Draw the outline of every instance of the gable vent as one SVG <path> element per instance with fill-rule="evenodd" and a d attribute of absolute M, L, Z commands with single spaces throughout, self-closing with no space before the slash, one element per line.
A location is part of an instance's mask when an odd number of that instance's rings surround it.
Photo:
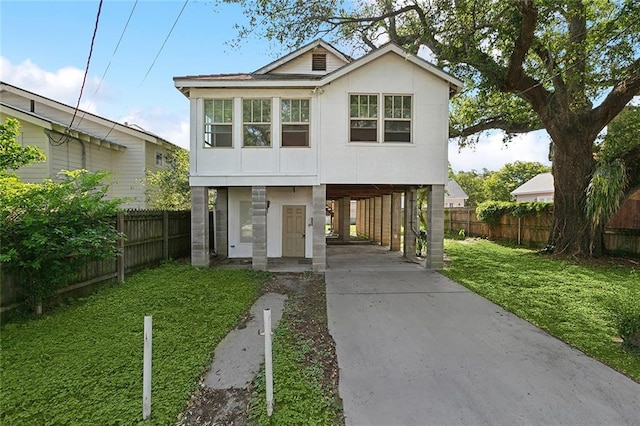
<path fill-rule="evenodd" d="M 312 56 L 312 71 L 326 71 L 327 67 L 326 66 L 326 53 L 313 53 Z"/>

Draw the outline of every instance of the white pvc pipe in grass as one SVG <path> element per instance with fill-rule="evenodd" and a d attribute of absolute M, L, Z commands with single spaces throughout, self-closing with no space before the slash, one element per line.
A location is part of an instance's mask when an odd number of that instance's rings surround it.
<path fill-rule="evenodd" d="M 152 316 L 145 316 L 144 321 L 143 368 L 143 420 L 149 419 L 151 412 L 151 383 L 152 361 Z"/>
<path fill-rule="evenodd" d="M 271 313 L 270 309 L 265 309 L 263 312 L 264 316 L 265 356 L 265 369 L 266 391 L 266 396 L 267 412 L 268 416 L 271 416 L 273 412 L 273 384 L 272 361 L 272 347 L 271 324 Z"/>

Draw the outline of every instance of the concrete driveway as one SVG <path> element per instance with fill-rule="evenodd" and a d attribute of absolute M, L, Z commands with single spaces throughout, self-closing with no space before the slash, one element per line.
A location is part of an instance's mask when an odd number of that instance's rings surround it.
<path fill-rule="evenodd" d="M 328 246 L 326 275 L 329 328 L 336 343 L 340 377 L 340 392 L 348 425 L 640 425 L 640 385 L 444 277 L 419 265 L 405 261 L 397 254 L 375 246 Z"/>

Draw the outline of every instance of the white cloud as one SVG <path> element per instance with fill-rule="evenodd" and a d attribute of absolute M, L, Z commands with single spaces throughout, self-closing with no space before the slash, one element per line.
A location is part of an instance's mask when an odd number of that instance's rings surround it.
<path fill-rule="evenodd" d="M 146 110 L 132 109 L 125 115 L 118 119 L 119 122 L 124 123 L 134 124 L 171 142 L 184 148 L 189 148 L 189 116 L 169 113 L 164 108 L 158 107 Z"/>
<path fill-rule="evenodd" d="M 449 142 L 449 160 L 455 172 L 475 170 L 480 171 L 484 168 L 491 170 L 498 170 L 507 163 L 512 163 L 516 161 L 523 161 L 538 162 L 549 165 L 548 154 L 550 140 L 545 131 L 538 131 L 515 137 L 511 143 L 505 145 L 501 134 L 495 134 L 481 138 L 475 146 L 459 149 L 455 142 Z"/>
<path fill-rule="evenodd" d="M 0 79 L 5 82 L 66 104 L 76 106 L 84 74 L 84 70 L 69 66 L 61 68 L 54 72 L 44 70 L 29 59 L 17 65 L 12 64 L 8 59 L 0 56 Z M 93 113 L 97 113 L 99 99 L 93 95 L 100 82 L 98 77 L 88 77 L 84 90 L 80 108 Z"/>

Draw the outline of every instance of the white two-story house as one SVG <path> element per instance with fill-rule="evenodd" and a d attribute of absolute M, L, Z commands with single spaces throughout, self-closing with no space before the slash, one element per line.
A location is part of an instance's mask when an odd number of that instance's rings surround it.
<path fill-rule="evenodd" d="M 254 269 L 268 269 L 268 258 L 291 257 L 310 258 L 315 271 L 325 271 L 326 260 L 325 219 L 327 200 L 339 201 L 338 232 L 348 239 L 351 200 L 356 200 L 356 230 L 393 250 L 400 250 L 401 233 L 404 228 L 404 252 L 411 256 L 418 228 L 414 195 L 419 187 L 429 189 L 429 228 L 427 267 L 440 269 L 443 261 L 443 217 L 444 189 L 447 178 L 447 155 L 449 99 L 463 85 L 460 81 L 431 64 L 393 44 L 387 44 L 356 60 L 342 53 L 326 42 L 318 40 L 251 73 L 184 76 L 174 78 L 175 86 L 189 99 L 191 112 L 190 181 L 192 193 L 192 264 L 209 265 L 209 239 L 208 204 L 209 189 L 216 189 L 216 218 L 215 229 L 217 254 L 234 258 L 251 258 Z M 405 214 L 401 215 L 401 196 L 405 199 Z"/>

